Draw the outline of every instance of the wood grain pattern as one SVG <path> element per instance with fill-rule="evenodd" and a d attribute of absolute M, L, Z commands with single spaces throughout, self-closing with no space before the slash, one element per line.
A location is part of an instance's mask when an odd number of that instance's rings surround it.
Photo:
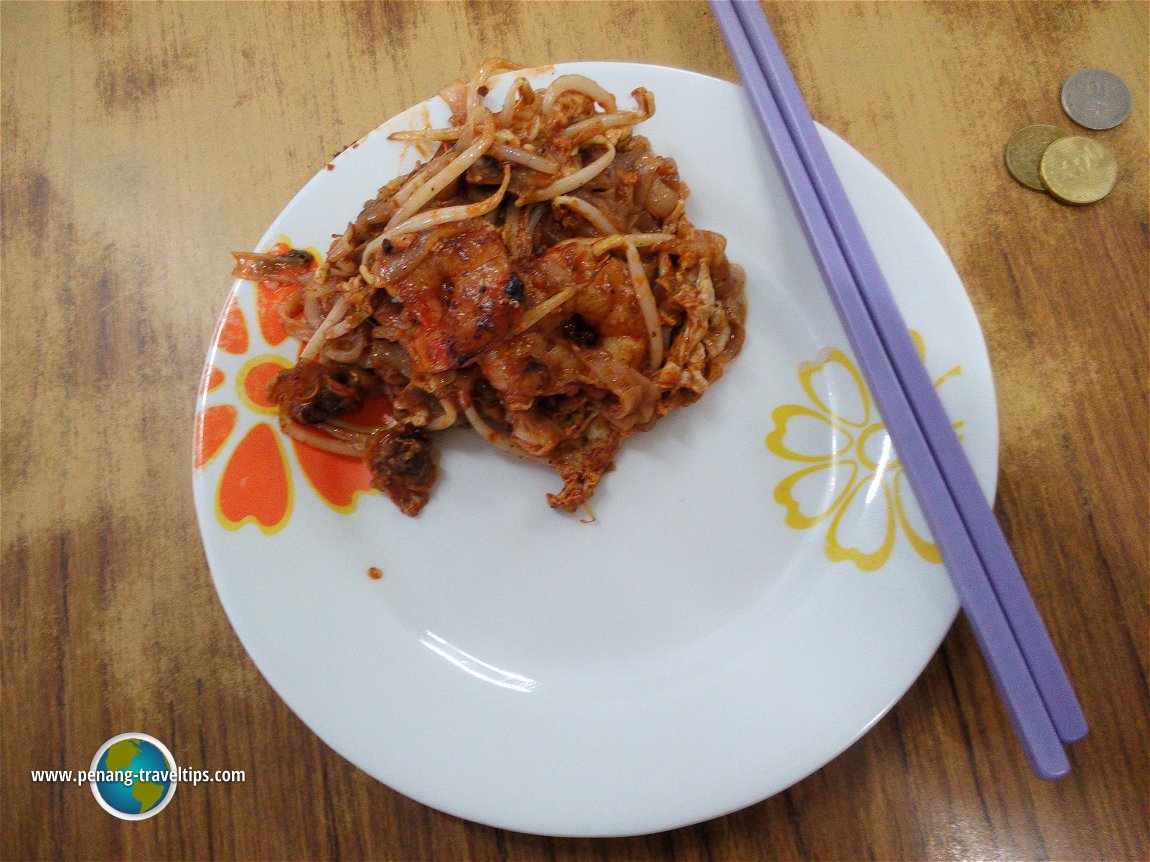
<path fill-rule="evenodd" d="M 1002 450 L 998 512 L 1080 692 L 1094 732 L 1074 749 L 1075 772 L 1056 784 L 1029 775 L 965 622 L 959 622 L 911 692 L 860 743 L 791 790 L 730 816 L 660 835 L 614 840 L 557 840 L 502 832 L 431 811 L 372 780 L 321 744 L 267 686 L 232 633 L 211 585 L 192 512 L 189 448 L 194 393 L 207 344 L 229 282 L 230 249 L 249 247 L 287 200 L 333 154 L 384 119 L 497 53 L 534 63 L 573 59 L 622 59 L 671 65 L 736 79 L 706 5 L 700 3 L 2 4 L 3 382 L 0 783 L 0 856 L 7 859 L 308 858 L 478 859 L 1147 859 L 1147 598 L 1148 424 L 1147 7 L 1146 3 L 782 3 L 766 7 L 815 117 L 850 140 L 910 197 L 954 259 L 985 330 L 1001 402 Z M 1096 206 L 1069 209 L 1011 182 L 1001 158 L 1013 130 L 1034 121 L 1070 127 L 1057 102 L 1062 81 L 1083 67 L 1105 67 L 1127 80 L 1136 99 L 1128 122 L 1095 136 L 1115 153 L 1122 171 L 1114 194 Z M 30 769 L 82 768 L 107 737 L 131 728 L 154 734 L 193 764 L 248 770 L 247 783 L 186 788 L 162 815 L 141 823 L 120 823 L 97 808 L 87 788 L 31 783 Z"/>

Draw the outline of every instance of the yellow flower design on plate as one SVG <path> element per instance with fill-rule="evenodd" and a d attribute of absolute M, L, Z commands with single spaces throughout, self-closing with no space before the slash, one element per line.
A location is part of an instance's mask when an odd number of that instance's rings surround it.
<path fill-rule="evenodd" d="M 804 362 L 798 369 L 799 382 L 810 403 L 781 405 L 772 412 L 773 427 L 765 440 L 767 448 L 778 457 L 804 465 L 777 484 L 773 497 L 785 510 L 785 524 L 803 531 L 826 525 L 825 552 L 831 562 L 850 561 L 864 571 L 877 571 L 890 559 L 901 531 L 920 558 L 936 564 L 942 560 L 918 509 L 893 446 L 854 360 L 840 350 L 828 347 L 814 362 Z M 956 365 L 935 381 L 935 389 L 962 371 Z M 919 334 L 910 332 L 921 357 L 926 352 Z"/>

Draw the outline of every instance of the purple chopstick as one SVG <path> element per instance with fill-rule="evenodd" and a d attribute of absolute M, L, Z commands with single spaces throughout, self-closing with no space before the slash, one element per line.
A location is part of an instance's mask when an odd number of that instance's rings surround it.
<path fill-rule="evenodd" d="M 986 500 L 942 404 L 921 361 L 862 229 L 828 157 L 790 70 L 758 3 L 735 3 L 735 9 L 804 164 L 880 336 L 980 557 L 1062 741 L 1068 743 L 1082 739 L 1087 733 L 1086 719 L 1013 555 Z"/>
<path fill-rule="evenodd" d="M 921 361 L 824 149 L 784 59 L 757 3 L 712 1 L 712 7 L 737 66 L 849 338 L 939 547 L 996 683 L 1036 772 L 1044 778 L 1058 778 L 1070 769 L 1060 742 L 1082 738 L 1086 723 L 1044 626 Z"/>

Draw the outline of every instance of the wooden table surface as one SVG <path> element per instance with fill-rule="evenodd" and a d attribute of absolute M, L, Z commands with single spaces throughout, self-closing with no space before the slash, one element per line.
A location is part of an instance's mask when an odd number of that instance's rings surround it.
<path fill-rule="evenodd" d="M 189 455 L 194 397 L 206 347 L 229 283 L 230 250 L 250 248 L 290 196 L 337 151 L 391 115 L 499 53 L 528 64 L 587 59 L 630 60 L 681 67 L 738 80 L 707 7 L 701 3 L 6 4 L 1 7 L 3 80 L 3 530 L 0 856 L 6 859 L 302 859 L 769 859 L 1147 859 L 1147 823 L 1147 327 L 1147 5 L 1143 3 L 780 3 L 766 8 L 816 118 L 845 137 L 900 187 L 935 231 L 961 274 L 986 334 L 1001 410 L 1001 467 L 997 511 L 1083 700 L 1093 733 L 1073 749 L 1073 774 L 1054 784 L 1029 774 L 966 623 L 960 619 L 921 678 L 890 714 L 846 753 L 784 793 L 726 817 L 654 836 L 563 841 L 501 831 L 435 812 L 381 785 L 323 745 L 268 687 L 230 628 L 210 580 L 193 512 Z M 1074 128 L 1058 107 L 1061 82 L 1086 66 L 1117 72 L 1136 94 L 1131 118 L 1111 132 L 1085 132 L 1114 151 L 1121 175 L 1109 199 L 1071 209 L 1013 183 L 1003 168 L 1003 147 L 1014 129 L 1038 121 Z M 145 822 L 122 822 L 100 811 L 87 788 L 31 782 L 31 769 L 83 769 L 104 739 L 131 728 L 157 735 L 188 765 L 246 770 L 247 782 L 183 788 L 165 812 Z"/>

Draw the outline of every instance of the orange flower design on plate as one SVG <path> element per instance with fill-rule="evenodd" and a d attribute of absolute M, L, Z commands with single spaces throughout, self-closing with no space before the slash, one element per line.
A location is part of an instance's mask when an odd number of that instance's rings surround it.
<path fill-rule="evenodd" d="M 865 572 L 879 570 L 892 556 L 900 532 L 920 558 L 936 564 L 942 558 L 916 505 L 907 505 L 914 499 L 888 435 L 855 362 L 842 351 L 832 348 L 824 350 L 816 361 L 804 363 L 798 369 L 799 382 L 810 403 L 781 405 L 772 412 L 773 427 L 764 442 L 773 454 L 803 466 L 777 484 L 773 497 L 785 510 L 785 524 L 804 531 L 825 525 L 825 554 L 831 562 L 850 561 Z M 955 366 L 935 381 L 935 388 L 961 373 L 961 366 Z M 925 361 L 925 348 L 919 335 L 911 331 L 920 355 Z M 835 397 L 825 398 L 819 391 L 829 391 Z"/>
<path fill-rule="evenodd" d="M 267 397 L 267 386 L 277 372 L 293 365 L 291 357 L 272 350 L 286 351 L 292 349 L 278 308 L 291 289 L 275 282 L 260 282 L 246 295 L 243 288 L 229 299 L 215 330 L 212 359 L 204 370 L 200 390 L 201 409 L 196 414 L 193 469 L 201 472 L 237 438 L 225 461 L 215 493 L 215 512 L 220 525 L 232 531 L 251 523 L 268 536 L 276 533 L 290 522 L 294 505 L 293 473 L 288 453 L 289 447 L 308 485 L 326 505 L 343 514 L 355 511 L 359 495 L 372 492 L 369 472 L 360 459 L 321 451 L 293 439 L 288 440 L 278 428 L 278 406 Z M 384 406 L 375 403 L 345 420 L 373 425 Z M 285 237 L 267 252 L 281 255 L 293 246 Z M 253 333 L 243 306 L 251 307 L 259 330 Z M 230 373 L 219 366 L 236 367 Z"/>

